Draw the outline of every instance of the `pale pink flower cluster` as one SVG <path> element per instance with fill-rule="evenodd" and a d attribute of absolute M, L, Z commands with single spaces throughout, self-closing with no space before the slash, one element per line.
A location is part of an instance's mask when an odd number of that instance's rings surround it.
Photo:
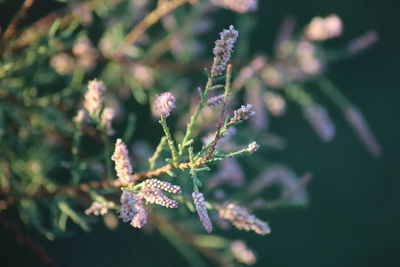
<path fill-rule="evenodd" d="M 162 116 L 166 117 L 170 116 L 170 112 L 174 109 L 175 109 L 175 98 L 173 94 L 169 92 L 165 92 L 158 95 L 157 95 L 153 103 L 154 111 L 158 116 Z"/>
<path fill-rule="evenodd" d="M 335 126 L 329 116 L 325 108 L 317 104 L 313 104 L 311 105 L 305 106 L 303 110 L 303 114 L 305 118 L 310 124 L 322 141 L 327 142 L 331 141 L 334 138 L 336 130 Z"/>
<path fill-rule="evenodd" d="M 244 13 L 257 10 L 258 4 L 258 0 L 211 0 L 211 2 L 217 6 L 219 6 L 225 8 L 230 9 L 239 13 Z"/>
<path fill-rule="evenodd" d="M 261 146 L 254 141 L 248 145 L 246 149 L 249 154 L 255 153 L 260 147 Z"/>
<path fill-rule="evenodd" d="M 247 105 L 242 105 L 240 109 L 235 110 L 233 116 L 230 121 L 230 124 L 236 124 L 248 119 L 256 114 L 256 113 L 252 108 L 254 107 L 250 104 L 245 104 Z"/>
<path fill-rule="evenodd" d="M 112 202 L 99 202 L 95 201 L 97 202 L 93 202 L 91 206 L 87 209 L 85 210 L 85 214 L 88 215 L 93 214 L 97 216 L 106 214 L 107 213 L 109 209 L 114 207 L 114 203 Z"/>
<path fill-rule="evenodd" d="M 135 205 L 136 215 L 132 218 L 131 223 L 130 223 L 132 227 L 137 228 L 142 228 L 147 222 L 148 218 L 148 214 L 145 208 L 144 207 L 143 202 L 140 196 L 138 196 L 138 199 Z"/>
<path fill-rule="evenodd" d="M 125 190 L 122 193 L 120 198 L 121 206 L 118 211 L 119 217 L 125 222 L 131 221 L 133 219 L 137 212 L 135 207 L 138 200 L 137 196 L 134 192 Z"/>
<path fill-rule="evenodd" d="M 104 98 L 104 94 L 106 89 L 105 86 L 102 81 L 96 80 L 97 79 L 90 81 L 88 84 L 88 89 L 84 97 L 84 103 L 83 103 L 85 108 L 91 116 L 94 116 L 95 114 L 99 114 L 101 110 L 103 107 Z"/>
<path fill-rule="evenodd" d="M 219 105 L 225 102 L 224 101 L 225 96 L 224 94 L 220 94 L 220 95 L 215 96 L 208 99 L 207 101 L 207 105 L 211 106 L 212 107 Z"/>
<path fill-rule="evenodd" d="M 139 193 L 139 195 L 145 199 L 147 203 L 156 204 L 169 208 L 178 208 L 178 202 L 167 197 L 163 192 L 164 191 L 176 194 L 181 192 L 181 186 L 173 185 L 167 182 L 155 179 L 151 179 L 142 183 L 142 187 Z"/>
<path fill-rule="evenodd" d="M 343 25 L 341 20 L 339 16 L 335 14 L 333 14 L 325 18 L 319 17 L 313 18 L 305 30 L 305 34 L 308 39 L 313 40 L 324 40 L 336 37 L 341 35 L 343 30 Z"/>
<path fill-rule="evenodd" d="M 115 150 L 111 158 L 114 161 L 115 165 L 115 169 L 117 176 L 121 182 L 125 184 L 129 183 L 133 181 L 132 172 L 132 167 L 128 153 L 128 150 L 126 145 L 121 139 L 117 139 L 115 146 Z"/>
<path fill-rule="evenodd" d="M 178 202 L 165 196 L 162 190 L 156 188 L 146 187 L 140 191 L 140 195 L 145 199 L 147 203 L 160 205 L 169 208 L 177 208 L 178 206 Z"/>
<path fill-rule="evenodd" d="M 213 50 L 214 55 L 214 59 L 213 64 L 211 70 L 211 75 L 214 77 L 222 74 L 230 60 L 234 45 L 236 43 L 239 33 L 233 28 L 235 27 L 231 25 L 228 29 L 224 29 L 220 34 L 220 39 L 215 42 L 215 46 Z"/>
<path fill-rule="evenodd" d="M 181 193 L 182 191 L 180 186 L 171 184 L 171 183 L 164 181 L 163 181 L 156 179 L 149 179 L 145 181 L 142 184 L 143 187 L 149 187 L 163 190 L 170 193 L 177 194 Z"/>
<path fill-rule="evenodd" d="M 119 216 L 124 222 L 130 222 L 131 225 L 136 228 L 140 228 L 144 226 L 147 222 L 148 214 L 143 205 L 142 201 L 141 196 L 131 191 L 124 190 L 122 194 L 120 199 L 121 205 L 120 209 L 118 210 Z"/>
<path fill-rule="evenodd" d="M 257 259 L 255 254 L 252 250 L 247 247 L 246 243 L 242 240 L 237 240 L 233 242 L 232 242 L 230 246 L 230 249 L 232 253 L 237 260 L 239 262 L 248 265 L 252 265 L 256 263 Z"/>
<path fill-rule="evenodd" d="M 307 40 L 304 39 L 299 42 L 296 51 L 296 56 L 299 66 L 300 70 L 304 72 L 305 74 L 314 75 L 320 73 L 324 70 L 324 65 L 323 63 L 317 55 L 317 51 L 315 45 L 311 42 Z M 296 75 L 296 73 L 293 73 L 297 76 L 303 76 L 300 74 L 301 75 Z"/>
<path fill-rule="evenodd" d="M 270 92 L 266 92 L 268 93 L 264 94 L 264 99 L 267 106 L 268 110 L 272 115 L 276 116 L 280 116 L 284 114 L 286 110 L 286 102 L 284 98 L 282 96 L 275 93 Z"/>
<path fill-rule="evenodd" d="M 74 57 L 72 57 L 66 53 L 60 53 L 58 54 L 53 56 L 50 60 L 50 64 L 51 66 L 58 74 L 63 75 L 71 74 L 74 71 L 75 67 L 75 62 L 73 58 Z"/>
<path fill-rule="evenodd" d="M 74 45 L 72 49 L 72 53 L 73 53 L 76 59 L 76 63 L 80 66 L 86 70 L 90 70 L 93 69 L 99 56 L 99 52 L 95 49 L 91 43 L 91 41 L 86 37 L 80 37 Z"/>
<path fill-rule="evenodd" d="M 268 86 L 272 87 L 281 88 L 284 86 L 285 82 L 285 75 L 284 70 L 282 65 L 278 66 L 275 66 L 270 64 L 261 70 L 261 77 L 264 83 Z"/>
<path fill-rule="evenodd" d="M 208 233 L 211 233 L 212 231 L 212 224 L 207 211 L 206 205 L 203 194 L 200 192 L 196 191 L 192 193 L 192 196 L 194 200 L 195 207 L 201 222 Z"/>
<path fill-rule="evenodd" d="M 268 224 L 251 214 L 244 208 L 232 202 L 227 202 L 222 205 L 216 206 L 220 217 L 229 221 L 236 227 L 241 230 L 249 231 L 251 230 L 257 233 L 262 235 L 269 234 L 271 230 Z"/>

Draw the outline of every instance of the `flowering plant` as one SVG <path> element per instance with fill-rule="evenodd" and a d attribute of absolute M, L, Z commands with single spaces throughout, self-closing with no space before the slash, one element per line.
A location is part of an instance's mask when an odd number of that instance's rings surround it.
<path fill-rule="evenodd" d="M 211 29 L 211 15 L 220 7 L 243 13 L 257 11 L 257 0 L 216 1 L 162 0 L 152 11 L 150 1 L 115 0 L 111 1 L 94 0 L 67 4 L 64 11 L 55 11 L 22 31 L 17 31 L 18 17 L 12 21 L 2 37 L 2 60 L 0 69 L 2 104 L 0 108 L 0 137 L 7 142 L 1 142 L 0 211 L 1 217 L 14 207 L 18 207 L 21 219 L 51 240 L 67 231 L 67 222 L 72 221 L 88 232 L 96 216 L 103 216 L 106 226 L 114 230 L 118 224 L 117 216 L 134 228 L 156 227 L 187 259 L 194 266 L 205 266 L 204 259 L 198 253 L 222 266 L 231 266 L 239 262 L 248 265 L 256 263 L 256 256 L 243 240 L 232 240 L 219 234 L 218 229 L 227 230 L 232 227 L 262 235 L 270 234 L 271 230 L 260 211 L 289 206 L 307 206 L 309 199 L 306 187 L 311 178 L 310 172 L 299 176 L 286 165 L 272 162 L 268 149 L 283 149 L 286 145 L 285 140 L 269 131 L 268 116 L 283 116 L 289 101 L 300 107 L 305 118 L 323 142 L 329 142 L 334 138 L 336 130 L 327 110 L 317 102 L 307 86 L 311 84 L 317 85 L 341 110 L 373 156 L 379 156 L 382 152 L 359 109 L 346 98 L 326 76 L 328 63 L 332 60 L 357 54 L 376 41 L 376 33 L 370 32 L 351 42 L 344 50 L 331 52 L 323 47 L 323 41 L 339 36 L 342 31 L 342 22 L 337 15 L 313 19 L 299 34 L 294 34 L 295 22 L 290 18 L 285 20 L 277 40 L 274 58 L 262 55 L 232 60 L 236 46 L 239 54 L 246 54 L 246 39 L 241 39 L 240 28 L 247 29 L 251 23 L 244 21 L 238 28 L 230 26 L 222 31 L 213 48 L 213 58 L 199 66 L 206 66 L 204 84 L 192 92 L 193 84 L 179 74 L 198 68 L 193 62 L 204 52 L 199 37 Z M 158 21 L 165 31 L 160 35 L 149 30 Z M 33 1 L 26 1 L 20 12 L 26 13 Z M 133 17 L 134 27 L 128 30 L 132 23 L 125 17 Z M 100 37 L 92 35 L 101 27 Z M 139 140 L 138 136 L 149 137 L 148 141 Z M 277 194 L 264 194 L 276 188 Z M 160 125 L 153 124 L 156 117 Z M 116 17 L 119 11 L 124 16 Z"/>

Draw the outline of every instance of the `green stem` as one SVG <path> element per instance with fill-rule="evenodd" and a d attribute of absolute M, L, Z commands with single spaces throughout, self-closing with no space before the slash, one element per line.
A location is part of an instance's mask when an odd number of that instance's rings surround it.
<path fill-rule="evenodd" d="M 167 142 L 171 151 L 173 162 L 175 164 L 176 164 L 180 161 L 178 161 L 178 156 L 172 136 L 168 127 L 167 124 L 165 116 L 161 116 L 160 121 L 159 121 L 163 128 Z"/>
<path fill-rule="evenodd" d="M 176 248 L 191 266 L 196 267 L 205 267 L 207 266 L 201 258 L 191 246 L 186 243 L 169 225 L 162 224 L 164 225 L 157 228 L 163 236 Z"/>
<path fill-rule="evenodd" d="M 204 92 L 200 93 L 200 102 L 196 109 L 187 126 L 186 132 L 184 137 L 179 147 L 179 155 L 182 155 L 184 149 L 189 145 L 190 145 L 189 139 L 191 136 L 193 128 L 196 122 L 201 111 L 205 106 L 208 94 L 209 91 L 213 84 L 213 77 L 209 77 L 205 88 Z"/>
<path fill-rule="evenodd" d="M 150 170 L 154 170 L 155 168 L 156 162 L 160 155 L 167 140 L 166 136 L 162 137 L 154 153 L 149 159 L 149 166 Z"/>
<path fill-rule="evenodd" d="M 322 91 L 324 93 L 341 109 L 343 110 L 348 107 L 350 106 L 350 102 L 341 92 L 327 77 L 321 76 L 315 81 Z"/>
<path fill-rule="evenodd" d="M 105 127 L 101 127 L 100 132 L 101 132 L 101 136 L 103 140 L 104 144 L 104 156 L 106 164 L 106 171 L 108 179 L 113 179 L 112 169 L 111 160 L 111 145 L 108 138 L 106 131 L 107 131 Z"/>
<path fill-rule="evenodd" d="M 80 179 L 79 174 L 79 153 L 82 133 L 80 125 L 79 125 L 76 130 L 73 136 L 72 153 L 72 170 L 71 168 L 72 182 L 74 184 L 78 184 Z"/>

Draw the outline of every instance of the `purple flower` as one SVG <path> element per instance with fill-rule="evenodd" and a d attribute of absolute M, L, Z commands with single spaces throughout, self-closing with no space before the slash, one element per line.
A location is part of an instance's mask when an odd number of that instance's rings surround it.
<path fill-rule="evenodd" d="M 159 95 L 157 95 L 155 99 L 153 104 L 155 113 L 159 116 L 163 116 L 166 117 L 170 116 L 170 112 L 174 109 L 175 109 L 175 98 L 172 93 L 168 92 L 164 92 Z"/>

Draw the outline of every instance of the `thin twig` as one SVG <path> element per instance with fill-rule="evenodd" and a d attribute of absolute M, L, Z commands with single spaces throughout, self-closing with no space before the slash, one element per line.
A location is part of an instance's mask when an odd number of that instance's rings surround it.
<path fill-rule="evenodd" d="M 19 227 L 6 217 L 4 213 L 0 213 L 0 223 L 6 230 L 14 233 L 18 241 L 27 246 L 42 260 L 42 262 L 49 266 L 55 267 L 60 265 L 56 263 L 54 259 L 45 251 L 43 247 L 33 241 L 33 239 L 28 235 L 20 230 Z"/>
<path fill-rule="evenodd" d="M 4 34 L 4 38 L 7 39 L 11 38 L 15 33 L 18 25 L 23 18 L 25 17 L 27 12 L 30 7 L 34 4 L 35 0 L 25 0 L 22 6 L 12 19 L 6 30 Z"/>
<path fill-rule="evenodd" d="M 161 4 L 155 9 L 151 12 L 138 24 L 130 31 L 123 42 L 123 48 L 130 45 L 134 44 L 142 35 L 145 31 L 160 20 L 161 18 L 175 9 L 189 1 L 190 0 L 171 0 L 173 1 L 168 1 Z"/>

